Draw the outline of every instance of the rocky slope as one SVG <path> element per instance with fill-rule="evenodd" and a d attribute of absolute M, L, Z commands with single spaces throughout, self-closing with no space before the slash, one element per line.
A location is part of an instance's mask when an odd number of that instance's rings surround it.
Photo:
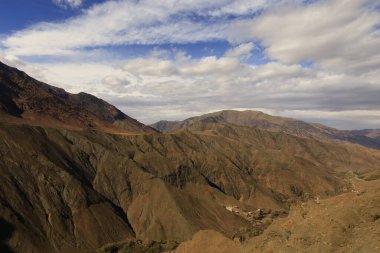
<path fill-rule="evenodd" d="M 136 238 L 146 242 L 171 240 L 179 242 L 190 239 L 193 234 L 202 229 L 213 229 L 231 238 L 240 228 L 251 226 L 249 221 L 227 210 L 224 206 L 237 206 L 243 210 L 255 210 L 259 208 L 274 211 L 286 210 L 293 200 L 332 195 L 342 191 L 346 185 L 342 177 L 349 171 L 365 178 L 379 178 L 380 154 L 376 151 L 350 145 L 336 145 L 294 137 L 283 133 L 273 133 L 249 128 L 215 124 L 171 134 L 160 134 L 133 136 L 129 137 L 88 130 L 78 131 L 21 125 L 8 125 L 3 123 L 0 127 L 0 169 L 0 216 L 15 228 L 9 244 L 18 252 L 89 252 L 108 243 Z"/>
<path fill-rule="evenodd" d="M 366 181 L 355 179 L 352 181 L 356 189 L 338 196 L 317 201 L 311 201 L 293 206 L 290 211 L 289 216 L 275 220 L 262 235 L 255 237 L 248 241 L 242 244 L 236 241 L 233 241 L 225 236 L 215 231 L 201 231 L 194 235 L 192 239 L 181 244 L 174 253 L 193 253 L 202 252 L 207 253 L 226 252 L 244 253 L 289 252 L 362 252 L 371 253 L 380 252 L 380 199 L 379 195 L 380 187 L 380 180 Z M 222 245 L 217 249 L 215 245 Z"/>
<path fill-rule="evenodd" d="M 46 126 L 64 127 L 73 129 L 92 128 L 100 130 L 118 133 L 147 133 L 156 132 L 152 128 L 148 127 L 137 121 L 127 116 L 115 107 L 96 97 L 86 93 L 72 94 L 68 93 L 63 90 L 38 81 L 30 77 L 26 74 L 14 68 L 8 66 L 0 62 L 0 117 L 3 121 L 26 122 L 30 124 Z"/>
<path fill-rule="evenodd" d="M 380 132 L 377 130 L 353 131 L 345 131 L 332 128 L 319 124 L 314 124 L 294 119 L 281 117 L 273 116 L 257 111 L 241 111 L 226 110 L 222 111 L 211 113 L 200 116 L 187 119 L 183 121 L 160 121 L 151 125 L 154 128 L 162 132 L 168 132 L 187 128 L 198 122 L 211 123 L 228 123 L 243 126 L 247 126 L 260 129 L 277 132 L 285 132 L 297 136 L 321 140 L 346 141 L 358 144 L 372 148 L 380 149 L 380 141 L 379 134 L 374 134 Z"/>

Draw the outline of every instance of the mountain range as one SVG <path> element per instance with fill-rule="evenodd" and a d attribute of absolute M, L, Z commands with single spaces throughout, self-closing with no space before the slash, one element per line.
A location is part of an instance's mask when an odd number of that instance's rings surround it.
<path fill-rule="evenodd" d="M 142 252 L 208 252 L 198 247 L 209 237 L 209 246 L 226 244 L 226 250 L 236 246 L 236 251 L 254 252 L 255 239 L 262 243 L 273 235 L 268 233 L 281 225 L 283 221 L 295 222 L 295 211 L 307 202 L 305 209 L 313 213 L 313 201 L 323 199 L 322 206 L 333 200 L 356 192 L 357 180 L 370 192 L 363 203 L 374 201 L 375 182 L 379 182 L 380 172 L 379 130 L 345 131 L 287 118 L 276 117 L 253 111 L 223 111 L 175 122 L 162 121 L 147 127 L 104 101 L 86 93 L 73 94 L 33 79 L 23 72 L 0 63 L 0 219 L 2 225 L 1 252 Z M 376 208 L 369 215 L 378 226 Z M 354 207 L 347 199 L 340 208 Z M 357 213 L 370 212 L 366 209 L 358 209 Z M 266 250 L 280 249 L 278 244 Z M 297 229 L 289 227 L 293 234 Z"/>
<path fill-rule="evenodd" d="M 193 125 L 198 122 L 213 123 L 225 123 L 255 128 L 275 132 L 284 132 L 296 136 L 319 140 L 333 140 L 350 142 L 373 148 L 380 149 L 380 130 L 376 129 L 358 130 L 350 131 L 344 130 L 340 130 L 316 123 L 309 123 L 295 119 L 273 116 L 257 111 L 243 111 L 226 110 L 222 111 L 216 112 L 194 117 L 181 121 L 160 121 L 151 125 L 154 128 L 162 132 L 168 132 L 186 128 Z"/>

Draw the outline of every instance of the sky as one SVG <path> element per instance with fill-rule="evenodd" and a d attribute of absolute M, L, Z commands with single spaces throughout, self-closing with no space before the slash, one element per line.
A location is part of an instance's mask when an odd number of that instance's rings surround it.
<path fill-rule="evenodd" d="M 162 120 L 179 120 L 206 113 L 225 109 L 258 110 L 274 115 L 292 117 L 312 122 L 318 122 L 341 129 L 380 128 L 380 0 L 221 0 L 215 1 L 193 0 L 0 0 L 0 61 L 23 70 L 35 78 L 74 93 L 83 91 L 97 96 L 113 104 L 127 114 L 147 124 Z"/>

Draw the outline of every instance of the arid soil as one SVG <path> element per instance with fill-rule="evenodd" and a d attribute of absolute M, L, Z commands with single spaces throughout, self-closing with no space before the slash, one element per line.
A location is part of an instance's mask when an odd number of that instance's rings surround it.
<path fill-rule="evenodd" d="M 215 231 L 201 231 L 194 235 L 192 239 L 183 243 L 177 248 L 176 253 L 199 253 L 234 252 L 239 253 L 284 252 L 349 252 L 374 253 L 380 251 L 380 180 L 368 181 L 353 178 L 354 190 L 332 197 L 318 200 L 313 200 L 292 206 L 288 217 L 277 219 L 260 235 L 242 243 L 230 239 Z"/>

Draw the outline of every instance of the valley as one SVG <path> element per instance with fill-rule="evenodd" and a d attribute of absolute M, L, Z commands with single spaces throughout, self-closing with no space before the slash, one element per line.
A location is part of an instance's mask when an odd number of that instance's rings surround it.
<path fill-rule="evenodd" d="M 70 94 L 60 89 L 39 82 L 15 69 L 1 64 L 0 87 L 5 92 L 0 98 L 1 121 L 0 128 L 0 219 L 9 229 L 4 245 L 12 252 L 78 252 L 120 252 L 278 252 L 292 252 L 306 249 L 310 252 L 345 252 L 358 249 L 376 252 L 378 233 L 378 182 L 380 178 L 380 150 L 376 149 L 377 131 L 347 132 L 291 119 L 275 117 L 252 111 L 223 111 L 178 123 L 162 123 L 146 126 L 128 116 L 104 101 L 87 94 Z M 361 233 L 371 233 L 365 239 Z M 352 243 L 345 242 L 354 235 Z"/>

